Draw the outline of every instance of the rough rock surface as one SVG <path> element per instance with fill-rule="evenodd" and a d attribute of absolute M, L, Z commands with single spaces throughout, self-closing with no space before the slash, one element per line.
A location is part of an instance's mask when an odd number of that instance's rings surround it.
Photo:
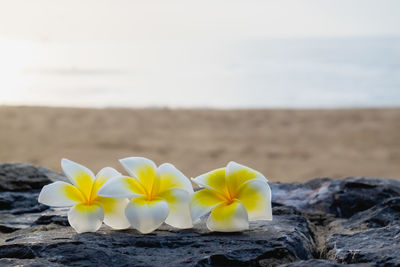
<path fill-rule="evenodd" d="M 203 221 L 192 229 L 180 230 L 165 225 L 151 234 L 143 235 L 132 229 L 116 231 L 104 226 L 96 233 L 77 234 L 69 225 L 66 216 L 67 209 L 53 209 L 37 203 L 37 197 L 41 187 L 55 180 L 65 180 L 64 176 L 46 169 L 27 164 L 0 164 L 0 266 L 186 266 L 382 266 L 400 266 L 400 182 L 396 180 L 353 177 L 340 180 L 334 180 L 326 178 L 312 180 L 304 184 L 294 183 L 288 184 L 272 183 L 274 220 L 270 222 L 262 221 L 251 223 L 250 230 L 240 233 L 221 234 L 208 232 Z"/>

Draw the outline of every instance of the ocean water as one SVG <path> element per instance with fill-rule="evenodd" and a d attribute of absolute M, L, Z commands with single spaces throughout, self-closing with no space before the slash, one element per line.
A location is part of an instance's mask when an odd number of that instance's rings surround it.
<path fill-rule="evenodd" d="M 211 40 L 192 39 L 176 40 L 151 40 L 132 42 L 65 42 L 9 40 L 0 38 L 0 105 L 35 105 L 101 107 L 190 107 L 213 108 L 339 108 L 362 107 L 400 107 L 400 37 L 326 38 L 234 40 L 215 39 Z"/>

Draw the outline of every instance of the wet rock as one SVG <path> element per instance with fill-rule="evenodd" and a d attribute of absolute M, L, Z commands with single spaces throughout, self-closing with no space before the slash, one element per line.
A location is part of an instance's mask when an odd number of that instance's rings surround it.
<path fill-rule="evenodd" d="M 239 233 L 212 233 L 206 229 L 204 219 L 192 229 L 180 230 L 165 225 L 151 234 L 143 235 L 132 229 L 116 231 L 104 226 L 96 233 L 77 234 L 69 225 L 66 215 L 69 208 L 57 209 L 49 208 L 36 202 L 41 186 L 58 179 L 65 180 L 64 176 L 46 169 L 26 164 L 2 164 L 0 170 L 0 266 L 190 266 L 343 266 L 349 264 L 353 266 L 399 266 L 400 232 L 400 183 L 396 180 L 353 177 L 340 180 L 334 180 L 326 178 L 312 180 L 306 183 L 272 183 L 274 220 L 253 222 L 250 226 L 250 230 Z"/>

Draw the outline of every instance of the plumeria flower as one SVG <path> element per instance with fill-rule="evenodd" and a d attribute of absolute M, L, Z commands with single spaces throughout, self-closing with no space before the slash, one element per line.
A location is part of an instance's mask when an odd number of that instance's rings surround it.
<path fill-rule="evenodd" d="M 81 165 L 67 159 L 62 159 L 61 165 L 64 172 L 72 184 L 67 183 L 62 181 L 58 181 L 45 186 L 41 190 L 38 201 L 46 205 L 58 207 L 65 207 L 72 206 L 68 213 L 68 220 L 70 224 L 78 233 L 89 232 L 96 232 L 101 226 L 103 221 L 107 225 L 115 229 L 123 229 L 129 227 L 129 223 L 125 217 L 124 212 L 125 208 L 129 201 L 125 198 L 120 198 L 102 197 L 97 194 L 99 189 L 108 179 L 121 174 L 114 169 L 109 167 L 103 168 L 96 176 L 87 168 Z"/>
<path fill-rule="evenodd" d="M 272 220 L 271 199 L 271 191 L 266 179 L 261 173 L 234 162 L 229 162 L 226 168 L 216 169 L 191 180 L 198 185 L 204 188 L 194 193 L 191 200 L 191 215 L 194 222 L 211 211 L 206 224 L 211 231 L 228 232 L 232 232 L 245 230 L 249 228 L 249 221 L 260 220 Z"/>
<path fill-rule="evenodd" d="M 157 167 L 154 162 L 148 159 L 140 157 L 132 157 L 119 160 L 130 176 L 121 176 L 110 180 L 105 183 L 99 191 L 99 195 L 106 197 L 127 197 L 131 199 L 125 210 L 125 214 L 128 220 L 133 227 L 142 233 L 149 233 L 155 230 L 164 222 L 176 228 L 188 228 L 192 227 L 191 217 L 189 207 L 190 196 L 193 192 L 193 188 L 189 179 L 171 164 L 165 163 Z"/>

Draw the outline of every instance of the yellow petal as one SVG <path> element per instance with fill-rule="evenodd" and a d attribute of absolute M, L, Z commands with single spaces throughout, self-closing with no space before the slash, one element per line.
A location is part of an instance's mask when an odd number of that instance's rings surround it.
<path fill-rule="evenodd" d="M 191 180 L 200 186 L 215 190 L 224 195 L 229 196 L 228 188 L 227 188 L 225 176 L 225 168 L 220 168 L 199 176 Z"/>
<path fill-rule="evenodd" d="M 165 200 L 168 204 L 169 208 L 169 212 L 168 216 L 165 221 L 168 224 L 174 227 L 183 229 L 193 227 L 190 213 L 189 204 L 190 195 L 186 190 L 178 188 L 174 188 L 157 195 L 161 198 Z"/>
<path fill-rule="evenodd" d="M 159 180 L 156 174 L 157 168 L 154 162 L 146 158 L 140 157 L 130 157 L 119 160 L 128 173 L 133 177 L 137 179 L 139 183 L 143 186 L 148 195 L 152 195 L 152 192 L 159 187 Z"/>
<path fill-rule="evenodd" d="M 127 229 L 130 225 L 125 215 L 125 209 L 129 201 L 127 198 L 117 198 L 101 197 L 97 197 L 96 201 L 93 203 L 103 207 L 104 211 L 104 223 L 109 226 L 115 229 Z"/>
<path fill-rule="evenodd" d="M 236 195 L 237 191 L 240 187 L 243 184 L 250 180 L 254 179 L 258 179 L 267 182 L 267 179 L 260 173 L 259 172 L 245 166 L 232 161 L 230 162 L 229 162 L 226 168 L 226 179 L 228 188 L 232 195 Z"/>
<path fill-rule="evenodd" d="M 191 216 L 193 222 L 197 221 L 200 217 L 206 214 L 212 210 L 213 208 L 226 201 L 219 193 L 213 190 L 206 188 L 205 188 L 196 192 L 192 195 L 190 204 Z"/>
<path fill-rule="evenodd" d="M 151 201 L 147 201 L 147 197 L 134 197 L 131 201 L 127 206 L 125 210 L 125 214 L 128 220 L 133 227 L 142 233 L 149 233 L 157 229 L 164 222 L 167 217 L 169 213 L 169 208 L 168 204 L 165 200 L 159 199 L 155 199 Z"/>
<path fill-rule="evenodd" d="M 94 174 L 87 168 L 82 165 L 79 164 L 74 162 L 67 159 L 62 159 L 61 163 L 62 167 L 63 170 L 66 175 L 77 188 L 81 191 L 84 196 L 86 200 L 89 200 L 92 189 L 93 183 L 95 179 L 95 178 Z"/>
<path fill-rule="evenodd" d="M 39 195 L 38 202 L 46 205 L 59 207 L 70 206 L 74 205 L 78 203 L 82 203 L 86 201 L 85 200 L 81 192 L 74 186 L 70 184 L 60 181 L 55 182 L 43 187 Z"/>
<path fill-rule="evenodd" d="M 78 233 L 89 232 L 94 232 L 98 230 L 101 226 L 104 218 L 104 212 L 102 207 L 98 205 L 92 205 L 78 204 L 72 207 L 68 213 L 68 220 L 70 224 Z"/>
<path fill-rule="evenodd" d="M 165 163 L 161 165 L 160 165 L 157 171 L 160 181 L 159 192 L 163 192 L 170 189 L 175 188 L 180 188 L 185 190 L 190 193 L 193 193 L 193 188 L 189 179 L 173 165 L 169 163 Z"/>
<path fill-rule="evenodd" d="M 236 200 L 229 204 L 226 202 L 219 205 L 211 211 L 211 213 L 207 221 L 207 226 L 211 231 L 226 232 L 233 232 L 247 230 L 249 227 L 248 216 L 247 212 L 245 208 L 241 202 Z"/>
<path fill-rule="evenodd" d="M 248 213 L 249 219 L 250 221 L 257 220 L 272 220 L 271 195 L 271 191 L 268 183 L 260 180 L 255 179 L 248 182 L 242 185 L 238 192 L 237 197 L 242 203 L 245 207 Z"/>
<path fill-rule="evenodd" d="M 107 197 L 124 198 L 128 198 L 136 196 L 144 195 L 145 193 L 143 187 L 139 184 L 137 180 L 131 177 L 122 176 L 120 177 L 115 177 L 106 181 L 100 188 L 97 192 L 98 196 Z"/>

